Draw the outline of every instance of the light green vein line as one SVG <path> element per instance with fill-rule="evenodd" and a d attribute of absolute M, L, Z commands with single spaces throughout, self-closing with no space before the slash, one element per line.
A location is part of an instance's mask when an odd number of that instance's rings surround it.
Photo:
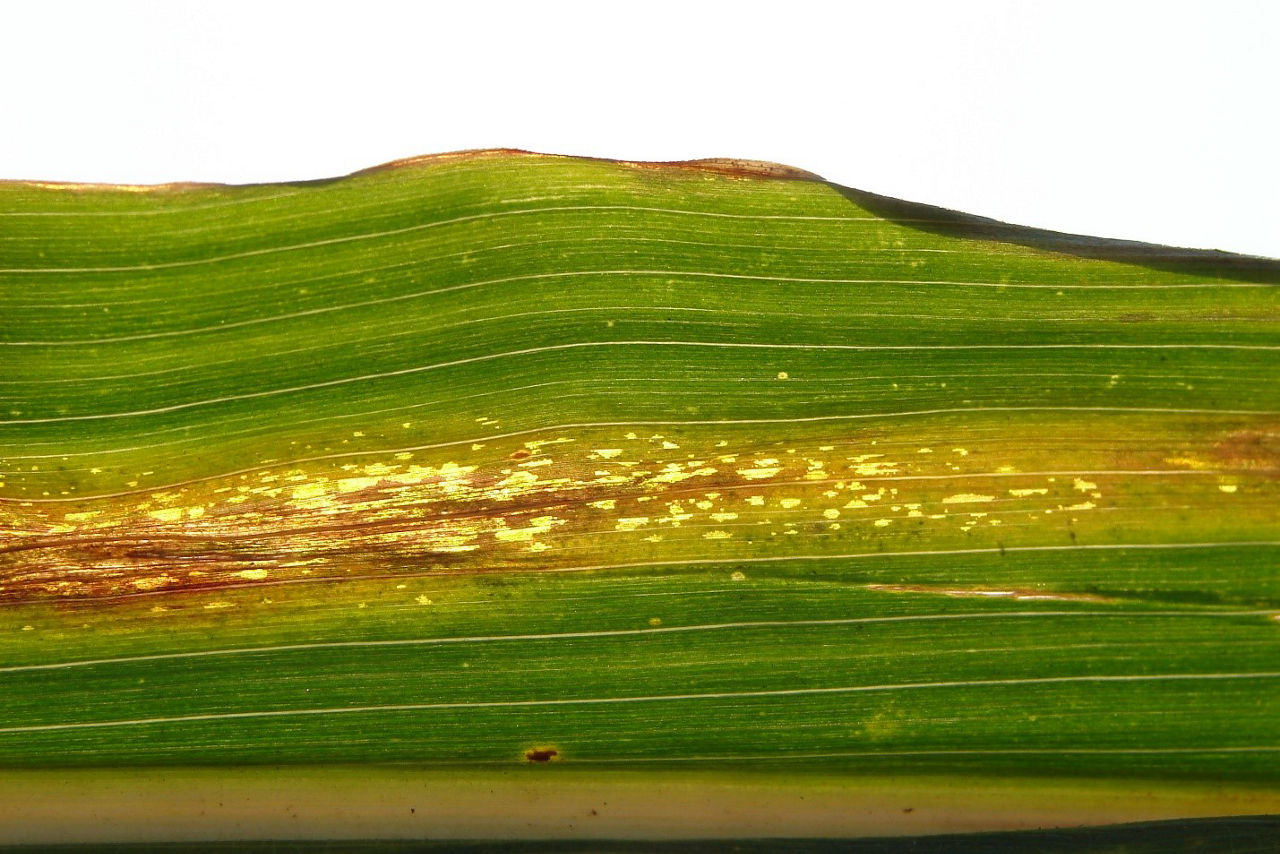
<path fill-rule="evenodd" d="M 580 349 L 615 347 L 688 347 L 695 348 L 845 351 L 855 352 L 904 351 L 910 352 L 987 350 L 1008 351 L 1080 349 L 1135 350 L 1194 349 L 1218 349 L 1252 351 L 1280 351 L 1280 345 L 1186 344 L 1039 344 L 1017 345 L 985 344 L 961 345 L 833 345 L 639 340 L 574 342 L 513 350 L 382 372 L 275 389 L 271 389 L 181 403 L 142 410 L 29 419 L 0 420 L 0 425 L 37 424 L 86 421 L 149 416 L 230 402 L 264 398 L 410 375 L 453 367 L 523 356 Z M 1224 413 L 1232 410 L 1215 410 Z"/>
<path fill-rule="evenodd" d="M 630 211 L 755 221 L 867 222 L 885 224 L 884 218 L 873 216 L 826 216 L 739 214 L 629 205 L 566 205 L 508 210 L 468 215 L 381 231 L 350 235 L 303 243 L 238 252 L 198 259 L 137 265 L 69 268 L 16 268 L 0 269 L 0 274 L 95 273 L 148 271 L 199 266 L 226 261 L 371 240 L 417 232 L 461 223 L 496 219 L 504 217 L 566 212 L 586 212 Z M 911 220 L 925 224 L 937 220 Z"/>
<path fill-rule="evenodd" d="M 614 705 L 640 703 L 729 700 L 866 693 L 936 689 L 1004 687 L 1077 683 L 1132 683 L 1266 679 L 1280 678 L 1280 671 L 1234 672 L 1063 676 L 981 680 L 964 680 L 829 687 L 606 697 L 414 703 L 216 713 L 117 720 L 0 727 L 0 734 L 13 734 L 233 720 L 371 713 L 482 709 Z"/>
<path fill-rule="evenodd" d="M 715 326 L 722 329 L 739 329 L 741 324 L 719 321 L 720 316 L 757 319 L 768 317 L 827 321 L 829 315 L 793 312 L 778 312 L 654 304 L 650 305 L 599 305 L 490 315 L 432 327 L 432 333 L 439 334 L 478 325 L 525 319 L 590 313 L 609 314 L 609 320 L 618 320 L 621 313 L 630 315 L 682 313 L 697 315 L 698 320 L 642 319 L 644 323 L 660 326 Z M 421 337 L 422 331 L 415 320 L 407 323 L 408 331 L 388 333 L 382 326 L 376 336 L 335 343 L 316 344 L 284 350 L 255 352 L 252 357 L 201 361 L 200 369 L 275 359 L 281 357 L 339 349 L 347 350 L 362 343 L 373 342 L 380 344 L 396 339 Z M 138 378 L 192 372 L 192 365 L 184 363 L 165 368 L 120 374 L 23 380 L 0 380 L 0 385 L 76 383 Z M 841 318 L 881 320 L 885 318 L 940 321 L 951 323 L 968 319 L 959 314 L 929 314 L 877 311 L 841 314 Z M 1079 325 L 1097 323 L 1095 318 L 1006 316 L 983 315 L 982 322 L 1016 324 L 1041 323 Z M 179 331 L 134 336 L 57 342 L 55 346 L 119 342 L 184 334 Z M 52 345 L 56 342 L 0 342 L 11 346 Z M 1095 376 L 1091 374 L 1022 374 L 1018 376 Z M 475 310 L 469 308 L 437 316 L 443 318 L 454 314 L 471 315 Z M 861 377 L 865 379 L 903 378 L 920 375 L 895 375 L 891 377 Z M 929 331 L 952 332 L 954 327 L 938 326 Z M 849 333 L 862 331 L 851 325 L 837 330 Z M 1253 318 L 1231 318 L 1242 323 L 1259 322 Z M 141 365 L 160 359 L 136 359 Z M 1235 346 L 1234 345 L 1185 345 L 1197 347 Z M 982 374 L 953 374 L 947 376 L 986 376 Z M 209 329 L 227 329 L 235 323 Z M 1202 380 L 1223 378 L 1201 376 Z M 1130 378 L 1150 376 L 1128 374 Z"/>
<path fill-rule="evenodd" d="M 319 307 L 291 313 L 191 329 L 166 331 L 125 336 L 80 339 L 25 341 L 0 341 L 0 346 L 84 346 L 208 333 L 391 303 L 500 284 L 582 276 L 659 276 L 669 278 L 705 278 L 770 282 L 843 285 L 864 285 L 869 284 L 1046 289 L 1144 289 L 1189 287 L 1181 284 L 1140 285 L 1088 285 L 976 282 L 937 280 L 883 279 L 838 279 L 721 273 L 701 271 L 616 269 L 559 272 L 521 275 L 466 283 L 440 288 L 339 305 Z M 1272 287 L 1253 283 L 1205 283 L 1203 287 Z M 350 272 L 354 275 L 361 273 L 358 269 Z"/>
<path fill-rule="evenodd" d="M 0 667 L 0 674 L 67 669 L 102 665 L 327 649 L 371 648 L 575 639 L 662 635 L 666 634 L 764 628 L 797 628 L 864 624 L 983 619 L 1065 617 L 1215 618 L 1272 615 L 1272 611 L 1081 611 L 1023 611 L 958 613 L 802 620 L 766 620 L 649 628 L 507 635 L 488 635 L 359 641 L 335 641 L 207 650 Z"/>

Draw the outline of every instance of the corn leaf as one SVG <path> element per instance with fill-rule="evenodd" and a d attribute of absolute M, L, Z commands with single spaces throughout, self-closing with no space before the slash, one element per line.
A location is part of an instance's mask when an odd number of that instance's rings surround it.
<path fill-rule="evenodd" d="M 848 190 L 788 168 L 729 160 L 660 166 L 481 151 L 409 161 L 335 180 L 289 185 L 136 188 L 7 183 L 0 189 L 0 763 L 9 768 L 378 763 L 452 764 L 467 769 L 554 765 L 559 773 L 668 775 L 693 768 L 787 776 L 928 775 L 954 781 L 1132 779 L 1174 787 L 1197 782 L 1276 793 L 1280 730 L 1280 263 L 1045 233 Z M 1203 799 L 1202 814 L 1232 810 Z"/>

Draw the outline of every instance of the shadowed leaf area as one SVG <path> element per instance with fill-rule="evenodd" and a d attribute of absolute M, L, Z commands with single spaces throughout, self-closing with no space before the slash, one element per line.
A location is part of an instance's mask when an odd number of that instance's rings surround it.
<path fill-rule="evenodd" d="M 136 189 L 0 184 L 0 763 L 6 766 L 357 762 L 820 768 L 834 770 L 1276 783 L 1280 741 L 1280 266 L 1275 262 L 1034 232 L 852 191 L 786 170 L 721 163 L 656 166 L 491 151 L 424 159 L 316 184 Z M 1150 850 L 1124 841 L 1061 850 Z"/>
<path fill-rule="evenodd" d="M 1143 823 L 1096 828 L 1080 828 L 902 838 L 871 838 L 852 840 L 709 840 L 649 842 L 595 840 L 583 841 L 465 842 L 380 841 L 296 842 L 202 843 L 202 850 L 256 854 L 309 854 L 313 852 L 354 852 L 373 854 L 446 850 L 478 854 L 576 852 L 599 852 L 603 854 L 726 852 L 749 854 L 780 851 L 820 854 L 853 850 L 873 854 L 942 854 L 946 852 L 972 852 L 976 854 L 1001 854 L 1032 851 L 1056 854 L 1155 854 L 1213 851 L 1217 854 L 1250 854 L 1274 850 L 1274 840 L 1280 832 L 1280 817 L 1243 817 Z M 188 849 L 178 844 L 121 844 L 101 846 L 100 850 L 114 854 L 157 854 Z M 43 852 L 80 851 L 78 846 L 0 846 L 0 851 L 34 851 Z"/>

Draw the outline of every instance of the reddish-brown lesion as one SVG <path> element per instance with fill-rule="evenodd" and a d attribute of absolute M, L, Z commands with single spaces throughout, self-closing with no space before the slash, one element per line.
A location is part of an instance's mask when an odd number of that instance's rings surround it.
<path fill-rule="evenodd" d="M 1215 443 L 1209 453 L 1215 465 L 1245 470 L 1273 478 L 1280 476 L 1280 425 L 1232 431 Z"/>
<path fill-rule="evenodd" d="M 1274 524 L 1275 433 L 1263 426 L 1127 442 L 1087 441 L 1068 434 L 1003 435 L 960 447 L 950 438 L 834 430 L 787 442 L 706 430 L 687 436 L 640 436 L 624 430 L 489 443 L 464 451 L 399 452 L 270 465 L 209 480 L 80 501 L 0 501 L 0 602 L 126 598 L 225 588 L 358 578 L 572 569 L 627 562 L 823 552 L 861 552 L 1077 543 L 1077 536 L 1176 535 L 1188 510 L 1216 513 L 1236 526 Z M 1054 471 L 1103 471 L 1099 476 L 1052 475 Z M 1128 477 L 1124 472 L 1149 470 L 1153 477 Z M 898 587 L 885 592 L 937 592 Z"/>
<path fill-rule="evenodd" d="M 136 510 L 110 507 L 88 525 L 53 533 L 23 535 L 0 547 L 0 602 L 52 597 L 93 598 L 206 589 L 232 585 L 446 569 L 477 571 L 502 569 L 509 561 L 511 549 L 496 548 L 490 535 L 495 529 L 525 525 L 528 519 L 561 513 L 591 496 L 581 488 L 534 490 L 501 502 L 484 496 L 485 481 L 497 483 L 493 475 L 476 479 L 480 497 L 450 498 L 386 481 L 379 486 L 339 496 L 321 506 L 304 506 L 280 498 L 256 497 L 236 505 L 214 504 L 198 518 L 159 522 Z"/>

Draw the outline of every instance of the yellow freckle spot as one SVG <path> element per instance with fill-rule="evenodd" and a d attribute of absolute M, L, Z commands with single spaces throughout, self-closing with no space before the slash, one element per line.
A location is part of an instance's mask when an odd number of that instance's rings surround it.
<path fill-rule="evenodd" d="M 898 470 L 897 464 L 892 462 L 884 461 L 886 462 L 873 462 L 856 464 L 853 468 L 854 473 L 860 476 L 879 476 L 896 474 Z"/>
<path fill-rule="evenodd" d="M 648 620 L 648 624 L 653 627 L 661 626 L 662 622 L 661 618 L 657 617 L 653 617 Z"/>
<path fill-rule="evenodd" d="M 662 441 L 662 449 L 669 450 L 678 449 L 679 445 L 675 443 L 668 441 Z"/>
<path fill-rule="evenodd" d="M 891 524 L 892 520 L 888 519 L 878 519 L 873 523 L 877 527 L 886 527 Z"/>
<path fill-rule="evenodd" d="M 183 512 L 182 508 L 166 508 L 158 510 L 150 511 L 148 516 L 158 521 L 165 522 L 174 522 L 179 520 L 183 517 Z"/>
<path fill-rule="evenodd" d="M 622 531 L 630 531 L 635 530 L 649 523 L 649 517 L 625 517 L 619 519 L 615 526 L 615 530 Z"/>
<path fill-rule="evenodd" d="M 1097 484 L 1092 482 L 1087 481 L 1080 478 L 1075 478 L 1073 481 L 1073 488 L 1083 492 L 1089 492 L 1096 491 L 1098 488 Z"/>
<path fill-rule="evenodd" d="M 358 438 L 363 438 L 365 435 L 365 433 L 361 431 L 354 431 L 352 434 L 353 437 Z"/>
<path fill-rule="evenodd" d="M 597 501 L 589 502 L 588 506 L 603 510 L 613 510 L 616 506 L 616 499 L 606 499 Z"/>
<path fill-rule="evenodd" d="M 851 500 L 844 505 L 844 509 L 858 509 L 868 507 L 867 503 L 860 499 L 855 498 Z"/>
<path fill-rule="evenodd" d="M 612 459 L 617 457 L 622 454 L 622 449 L 610 448 L 604 449 L 593 449 L 593 453 L 604 459 Z"/>
<path fill-rule="evenodd" d="M 198 506 L 187 508 L 186 514 L 189 519 L 197 519 L 202 517 L 205 513 L 205 508 Z"/>
<path fill-rule="evenodd" d="M 700 500 L 694 502 L 694 506 L 702 510 L 709 510 L 715 504 L 709 500 Z"/>
<path fill-rule="evenodd" d="M 994 500 L 995 496 L 990 495 L 967 493 L 961 493 L 944 498 L 942 503 L 947 504 L 970 503 L 976 503 L 989 502 Z"/>
<path fill-rule="evenodd" d="M 742 581 L 746 580 L 746 575 L 741 571 L 736 571 L 731 574 L 730 579 L 733 581 Z"/>
<path fill-rule="evenodd" d="M 736 520 L 739 515 L 735 512 L 718 512 L 710 514 L 710 518 L 717 522 L 726 522 Z"/>
<path fill-rule="evenodd" d="M 738 474 L 747 480 L 755 480 L 771 478 L 778 474 L 782 470 L 778 467 L 757 467 L 737 470 Z"/>
<path fill-rule="evenodd" d="M 371 488 L 377 485 L 382 479 L 375 477 L 356 477 L 352 478 L 344 478 L 340 479 L 336 482 L 339 493 L 345 494 Z"/>
<path fill-rule="evenodd" d="M 958 447 L 952 449 L 953 453 L 954 453 L 962 457 L 966 456 L 970 453 L 967 449 Z"/>
<path fill-rule="evenodd" d="M 432 600 L 425 595 L 419 595 L 414 601 L 419 605 L 425 606 L 434 604 Z"/>
<path fill-rule="evenodd" d="M 764 496 L 760 495 L 747 496 L 746 501 L 749 505 L 756 506 L 763 506 L 765 502 Z"/>
<path fill-rule="evenodd" d="M 784 371 L 780 371 L 777 375 L 777 379 L 781 380 L 785 380 L 789 379 L 789 374 Z"/>
<path fill-rule="evenodd" d="M 825 445 L 823 446 L 819 446 L 819 450 L 826 452 L 832 451 L 836 448 L 832 445 Z"/>
<path fill-rule="evenodd" d="M 644 538 L 645 542 L 653 543 L 657 543 L 662 541 L 663 539 L 662 535 L 654 534 Z"/>
<path fill-rule="evenodd" d="M 1044 495 L 1048 493 L 1048 488 L 1019 488 L 1008 490 L 1009 494 L 1015 497 L 1028 497 L 1034 495 Z"/>
<path fill-rule="evenodd" d="M 542 552 L 550 549 L 551 547 L 544 543 L 536 540 L 529 545 L 528 550 L 532 552 Z"/>
<path fill-rule="evenodd" d="M 90 469 L 90 474 L 94 474 L 94 475 L 103 473 L 101 468 L 94 467 Z"/>
<path fill-rule="evenodd" d="M 78 523 L 87 521 L 99 515 L 101 511 L 86 511 L 88 512 L 70 513 L 64 517 L 67 522 Z"/>
<path fill-rule="evenodd" d="M 203 606 L 205 610 L 217 610 L 226 609 L 234 607 L 231 602 L 221 601 L 214 601 L 216 602 L 211 602 Z"/>
<path fill-rule="evenodd" d="M 1063 509 L 1070 511 L 1075 510 L 1087 510 L 1094 509 L 1096 505 L 1091 501 L 1084 502 L 1072 505 Z"/>
<path fill-rule="evenodd" d="M 922 454 L 929 454 L 933 453 L 933 449 L 928 447 L 923 447 L 918 449 L 917 453 Z"/>
<path fill-rule="evenodd" d="M 834 520 L 840 517 L 840 510 L 833 508 L 824 509 L 823 516 L 827 519 Z"/>
<path fill-rule="evenodd" d="M 25 625 L 20 629 L 23 631 L 34 631 L 34 626 L 30 625 Z"/>
<path fill-rule="evenodd" d="M 408 460 L 412 458 L 413 454 L 409 452 L 402 452 L 394 455 L 395 460 Z"/>
<path fill-rule="evenodd" d="M 478 451 L 484 448 L 486 446 L 482 443 L 474 443 L 470 446 L 472 451 Z"/>
<path fill-rule="evenodd" d="M 267 570 L 261 569 L 247 569 L 236 573 L 241 578 L 247 580 L 263 580 L 267 578 L 268 574 Z"/>
<path fill-rule="evenodd" d="M 303 500 L 321 497 L 325 494 L 325 488 L 323 483 L 319 482 L 312 482 L 303 484 L 295 488 L 292 493 L 292 498 L 296 500 Z"/>
<path fill-rule="evenodd" d="M 367 608 L 367 603 L 365 602 L 361 602 L 356 606 L 360 609 L 364 609 Z"/>
<path fill-rule="evenodd" d="M 403 422 L 400 426 L 404 429 L 409 429 L 411 426 L 411 422 Z"/>
<path fill-rule="evenodd" d="M 156 605 L 149 609 L 150 613 L 163 613 L 168 611 L 169 609 L 163 606 Z"/>
<path fill-rule="evenodd" d="M 794 498 L 785 498 L 780 500 L 780 505 L 785 509 L 791 509 L 797 507 L 802 503 L 800 499 Z"/>
<path fill-rule="evenodd" d="M 1230 494 L 1236 492 L 1238 488 L 1236 484 L 1219 484 L 1218 487 L 1219 491 Z"/>
<path fill-rule="evenodd" d="M 703 539 L 716 540 L 722 540 L 731 538 L 732 534 L 726 531 L 720 530 L 713 530 L 703 534 Z"/>
<path fill-rule="evenodd" d="M 908 517 L 921 517 L 924 515 L 921 511 L 917 509 L 913 509 L 908 512 Z"/>

